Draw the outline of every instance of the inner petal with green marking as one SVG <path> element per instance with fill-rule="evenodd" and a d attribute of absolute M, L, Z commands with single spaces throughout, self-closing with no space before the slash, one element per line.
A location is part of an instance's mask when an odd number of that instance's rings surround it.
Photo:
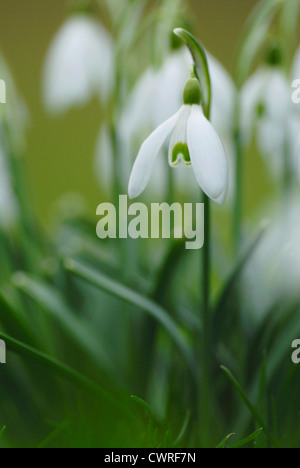
<path fill-rule="evenodd" d="M 171 166 L 175 166 L 179 165 L 182 160 L 185 165 L 191 165 L 191 162 L 190 155 L 187 143 L 183 143 L 179 142 L 173 148 L 172 153 L 172 157 Z"/>
<path fill-rule="evenodd" d="M 177 124 L 175 128 L 171 139 L 169 151 L 169 163 L 171 167 L 176 167 L 182 162 L 187 166 L 191 166 L 191 160 L 187 142 L 187 128 L 188 120 L 190 116 L 192 107 L 189 105 L 184 105 L 181 110 L 179 115 Z"/>

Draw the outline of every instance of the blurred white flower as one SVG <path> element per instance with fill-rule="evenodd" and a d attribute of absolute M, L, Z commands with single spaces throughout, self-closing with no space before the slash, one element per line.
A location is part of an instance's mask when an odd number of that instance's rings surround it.
<path fill-rule="evenodd" d="M 24 134 L 28 126 L 30 119 L 27 107 L 23 99 L 19 94 L 16 88 L 13 78 L 7 65 L 2 56 L 0 54 L 0 75 L 6 84 L 6 104 L 0 106 L 0 129 L 5 126 L 5 131 L 9 133 L 9 140 L 15 152 L 22 152 L 25 146 L 25 139 Z"/>
<path fill-rule="evenodd" d="M 262 314 L 270 309 L 276 301 L 292 300 L 298 297 L 299 301 L 300 267 L 300 233 L 299 210 L 300 203 L 299 194 L 290 197 L 286 204 L 268 227 L 266 232 L 251 258 L 246 269 L 244 279 L 244 293 L 247 296 L 244 302 L 249 308 L 250 313 Z"/>
<path fill-rule="evenodd" d="M 50 112 L 57 113 L 64 111 L 73 106 L 80 106 L 86 104 L 95 94 L 105 103 L 111 90 L 113 63 L 113 45 L 111 37 L 106 29 L 94 18 L 85 14 L 76 14 L 69 18 L 57 33 L 48 51 L 43 72 L 43 95 L 46 107 Z"/>
<path fill-rule="evenodd" d="M 228 171 L 227 162 L 223 146 L 213 126 L 205 117 L 200 104 L 201 98 L 200 86 L 196 77 L 188 80 L 184 90 L 184 104 L 179 111 L 156 129 L 143 143 L 132 170 L 128 189 L 130 198 L 136 198 L 144 191 L 150 179 L 157 156 L 168 136 L 172 134 L 169 150 L 169 165 L 174 168 L 181 164 L 192 167 L 197 182 L 200 187 L 210 198 L 219 203 L 223 203 L 226 194 L 228 183 Z"/>
<path fill-rule="evenodd" d="M 266 160 L 268 167 L 276 178 L 283 173 L 284 156 L 287 152 L 287 145 L 295 146 L 296 134 L 292 131 L 295 122 L 300 118 L 300 112 L 297 116 L 297 110 L 292 102 L 291 95 L 291 83 L 288 78 L 278 66 L 269 66 L 265 65 L 253 74 L 245 84 L 241 92 L 241 121 L 242 133 L 245 146 L 250 144 L 253 134 L 256 133 L 256 138 L 259 151 Z"/>

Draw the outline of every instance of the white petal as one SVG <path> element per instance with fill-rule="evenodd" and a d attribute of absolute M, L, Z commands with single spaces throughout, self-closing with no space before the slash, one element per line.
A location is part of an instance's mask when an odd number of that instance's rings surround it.
<path fill-rule="evenodd" d="M 187 132 L 189 149 L 192 163 L 192 167 L 197 181 L 202 190 L 212 199 L 219 203 L 223 201 L 228 187 L 228 166 L 223 146 L 219 137 L 212 125 L 205 117 L 200 106 L 193 105 L 192 112 L 188 124 Z"/>
<path fill-rule="evenodd" d="M 157 156 L 166 139 L 175 127 L 180 111 L 173 116 L 161 125 L 146 139 L 141 148 L 134 165 L 130 178 L 128 192 L 131 199 L 138 197 L 145 189 L 150 179 L 155 162 Z"/>

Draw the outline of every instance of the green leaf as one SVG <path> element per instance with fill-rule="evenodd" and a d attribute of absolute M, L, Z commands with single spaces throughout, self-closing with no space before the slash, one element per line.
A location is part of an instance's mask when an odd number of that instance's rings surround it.
<path fill-rule="evenodd" d="M 153 414 L 151 409 L 149 405 L 142 399 L 134 395 L 131 395 L 131 399 L 138 403 L 138 404 L 144 408 L 149 415 L 152 420 L 153 418 Z"/>
<path fill-rule="evenodd" d="M 284 47 L 284 55 L 287 59 L 286 63 L 289 68 L 290 62 L 294 53 L 295 47 L 297 43 L 298 38 L 298 34 L 297 29 L 299 24 L 300 2 L 295 0 L 287 0 L 283 6 L 280 20 L 281 38 L 281 46 Z"/>
<path fill-rule="evenodd" d="M 261 427 L 265 428 L 263 429 L 266 435 L 271 442 L 274 442 L 273 437 L 272 435 L 267 428 L 266 424 L 265 423 L 252 404 L 249 400 L 245 393 L 242 389 L 240 385 L 229 370 L 225 367 L 221 365 L 221 368 L 229 378 L 249 410 L 260 427 Z"/>
<path fill-rule="evenodd" d="M 67 259 L 65 262 L 65 266 L 67 270 L 93 285 L 110 294 L 148 313 L 152 316 L 162 325 L 174 342 L 189 366 L 193 374 L 195 373 L 196 365 L 191 350 L 182 336 L 180 328 L 176 323 L 164 309 L 151 300 L 123 285 L 115 281 L 74 259 Z"/>
<path fill-rule="evenodd" d="M 220 449 L 226 448 L 226 446 L 228 442 L 228 440 L 234 435 L 233 433 L 228 435 L 220 442 L 220 444 L 215 448 Z"/>
<path fill-rule="evenodd" d="M 68 425 L 68 421 L 64 421 L 56 428 L 39 444 L 37 448 L 41 449 L 44 448 L 49 448 L 50 444 L 66 429 Z"/>
<path fill-rule="evenodd" d="M 240 42 L 241 44 L 236 63 L 235 77 L 238 87 L 241 87 L 247 78 L 255 59 L 265 41 L 268 39 L 268 32 L 273 20 L 279 9 L 285 0 L 262 0 L 254 10 L 247 23 Z"/>
<path fill-rule="evenodd" d="M 205 116 L 209 119 L 210 115 L 211 99 L 211 81 L 206 53 L 203 47 L 194 36 L 187 31 L 181 28 L 178 28 L 173 31 L 186 45 L 190 51 L 194 62 L 196 75 L 200 83 L 201 91 L 203 99 L 203 105 Z"/>
<path fill-rule="evenodd" d="M 213 323 L 217 324 L 221 322 L 223 327 L 215 327 L 215 340 L 219 341 L 221 337 L 220 334 L 227 335 L 228 331 L 231 327 L 231 320 L 234 320 L 234 314 L 231 313 L 233 309 L 232 305 L 233 301 L 236 307 L 236 296 L 237 286 L 245 269 L 246 268 L 251 257 L 261 241 L 265 233 L 265 229 L 262 229 L 251 244 L 246 251 L 238 261 L 227 281 L 225 284 L 217 302 L 213 314 Z M 226 313 L 230 310 L 230 314 Z"/>
<path fill-rule="evenodd" d="M 44 353 L 35 349 L 28 345 L 23 343 L 0 331 L 0 339 L 4 340 L 7 346 L 8 350 L 14 352 L 23 358 L 26 357 L 42 366 L 43 368 L 53 372 L 57 375 L 63 377 L 77 386 L 90 391 L 95 396 L 112 404 L 123 411 L 129 412 L 119 401 L 119 400 L 91 380 L 68 365 L 59 361 Z"/>
<path fill-rule="evenodd" d="M 173 445 L 173 447 L 177 447 L 180 443 L 184 437 L 186 433 L 190 422 L 191 417 L 191 413 L 189 410 L 187 413 L 180 432 Z"/>
<path fill-rule="evenodd" d="M 229 447 L 230 449 L 237 448 L 241 448 L 245 446 L 250 442 L 256 439 L 260 436 L 264 429 L 262 428 L 260 428 L 246 438 L 239 442 Z"/>
<path fill-rule="evenodd" d="M 0 431 L 0 439 L 1 439 L 6 429 L 6 425 L 5 427 L 4 425 Z"/>
<path fill-rule="evenodd" d="M 66 334 L 72 338 L 78 347 L 82 349 L 86 352 L 97 362 L 107 370 L 112 368 L 111 363 L 99 340 L 95 336 L 93 330 L 89 328 L 88 324 L 70 310 L 59 290 L 46 282 L 27 273 L 19 272 L 13 276 L 14 285 L 24 292 L 40 305 L 46 313 L 47 313 L 59 323 L 64 330 Z"/>

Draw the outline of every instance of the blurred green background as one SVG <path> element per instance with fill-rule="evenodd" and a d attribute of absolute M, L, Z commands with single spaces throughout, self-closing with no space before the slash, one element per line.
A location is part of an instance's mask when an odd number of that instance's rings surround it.
<path fill-rule="evenodd" d="M 42 220 L 47 221 L 52 212 L 53 205 L 65 192 L 80 192 L 86 200 L 88 212 L 93 216 L 100 196 L 93 163 L 95 147 L 101 124 L 101 106 L 96 99 L 87 107 L 70 111 L 65 115 L 53 118 L 48 116 L 44 110 L 41 98 L 41 71 L 46 52 L 54 35 L 68 14 L 68 0 L 0 0 L 1 9 L 0 22 L 0 47 L 10 67 L 19 89 L 27 104 L 31 118 L 27 141 L 27 169 L 32 201 Z M 188 2 L 195 15 L 193 24 L 200 39 L 210 52 L 214 54 L 227 69 L 231 71 L 238 39 L 247 17 L 258 1 L 254 0 L 192 0 Z M 250 185 L 245 185 L 247 208 L 254 206 L 261 191 L 269 190 L 265 183 L 258 184 L 257 175 L 263 178 L 263 164 L 258 157 L 254 166 L 252 154 L 251 164 L 246 165 L 245 171 L 251 171 L 254 177 L 247 177 L 247 181 L 252 181 L 256 188 L 255 195 Z"/>

